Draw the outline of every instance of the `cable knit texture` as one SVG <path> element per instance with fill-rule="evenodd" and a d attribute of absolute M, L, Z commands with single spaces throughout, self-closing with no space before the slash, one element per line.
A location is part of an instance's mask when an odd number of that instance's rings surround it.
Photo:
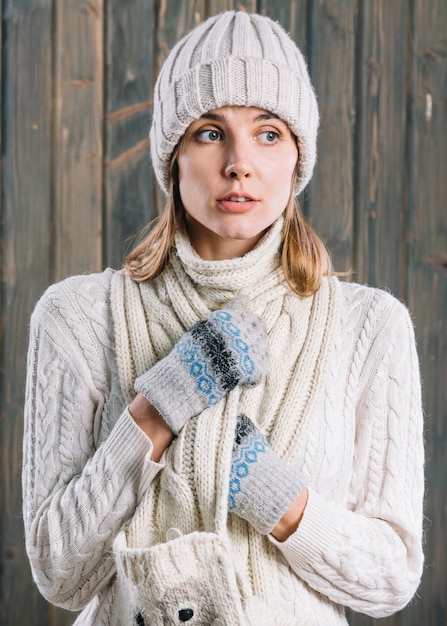
<path fill-rule="evenodd" d="M 249 594 L 254 591 L 262 604 L 276 597 L 278 611 L 297 621 L 334 626 L 346 624 L 343 606 L 380 618 L 401 608 L 411 599 L 419 583 L 422 567 L 422 520 L 423 462 L 420 381 L 412 325 L 405 307 L 383 291 L 326 279 L 317 297 L 303 299 L 291 293 L 284 281 L 278 257 L 281 224 L 280 220 L 256 249 L 241 259 L 213 262 L 200 260 L 182 234 L 176 239 L 177 253 L 167 271 L 144 289 L 110 270 L 98 275 L 73 277 L 50 288 L 38 303 L 31 321 L 25 415 L 23 483 L 26 544 L 35 582 L 47 600 L 73 610 L 84 609 L 76 624 L 120 626 L 112 543 L 127 519 L 135 547 L 166 541 L 172 520 L 182 534 L 224 526 L 230 540 L 232 558 Z M 241 291 L 249 295 L 254 311 L 266 320 L 271 352 L 267 377 L 262 386 L 242 391 L 237 388 L 223 401 L 189 422 L 165 456 L 165 466 L 150 461 L 151 443 L 130 417 L 125 406 L 133 396 L 133 380 L 170 352 L 175 342 L 194 323 Z M 260 535 L 242 519 L 226 512 L 228 479 L 219 468 L 229 467 L 235 418 L 239 411 L 250 416 L 268 439 L 275 452 L 292 463 L 309 489 L 309 501 L 298 529 L 284 544 Z M 309 328 L 319 329 L 322 312 L 332 298 L 339 299 L 339 332 L 330 333 L 333 340 L 322 368 L 315 345 L 328 345 Z M 121 317 L 111 306 L 112 281 L 114 306 L 119 300 L 117 290 L 137 290 L 142 306 L 127 309 L 132 321 L 120 328 L 111 324 Z M 139 345 L 133 352 L 124 349 L 131 341 Z M 317 353 L 313 368 L 304 366 Z M 212 446 L 195 445 L 208 439 Z M 159 507 L 150 502 L 160 495 Z M 266 572 L 255 563 L 267 563 Z"/>

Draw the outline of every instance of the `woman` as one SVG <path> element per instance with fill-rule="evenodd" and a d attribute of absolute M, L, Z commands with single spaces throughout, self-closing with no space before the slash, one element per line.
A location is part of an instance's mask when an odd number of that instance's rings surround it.
<path fill-rule="evenodd" d="M 153 166 L 168 202 L 159 222 L 129 256 L 124 271 L 70 278 L 48 289 L 32 316 L 27 387 L 23 481 L 26 545 L 36 583 L 49 602 L 82 612 L 75 624 L 127 624 L 128 615 L 134 624 L 315 624 L 346 625 L 344 606 L 379 618 L 405 607 L 418 587 L 422 569 L 423 447 L 419 373 L 412 327 L 407 310 L 386 292 L 340 281 L 333 275 L 326 249 L 300 213 L 294 199 L 311 178 L 316 156 L 317 104 L 302 55 L 279 25 L 260 15 L 229 11 L 206 20 L 176 45 L 163 66 L 155 88 L 151 146 Z M 225 541 L 218 558 L 196 548 L 215 533 Z M 194 542 L 174 555 L 173 549 L 186 537 Z"/>

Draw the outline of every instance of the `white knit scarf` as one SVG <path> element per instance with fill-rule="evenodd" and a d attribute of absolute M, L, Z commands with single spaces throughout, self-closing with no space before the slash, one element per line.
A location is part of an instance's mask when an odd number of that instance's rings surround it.
<path fill-rule="evenodd" d="M 125 400 L 130 402 L 134 395 L 133 381 L 168 353 L 184 332 L 212 310 L 221 307 L 239 292 L 246 293 L 251 300 L 252 310 L 263 317 L 267 325 L 270 349 L 268 374 L 265 382 L 252 389 L 236 388 L 227 398 L 190 421 L 171 445 L 166 455 L 166 466 L 144 497 L 126 532 L 127 545 L 143 548 L 166 541 L 168 529 L 176 528 L 184 534 L 199 530 L 220 533 L 228 538 L 234 562 L 240 577 L 255 595 L 272 606 L 279 606 L 280 580 L 276 547 L 237 516 L 227 516 L 228 477 L 236 416 L 240 412 L 245 413 L 262 429 L 277 454 L 293 464 L 301 453 L 308 429 L 323 398 L 328 365 L 339 330 L 340 306 L 340 288 L 337 278 L 325 278 L 315 296 L 302 298 L 292 292 L 285 282 L 279 258 L 283 221 L 280 217 L 255 249 L 241 258 L 219 261 L 204 261 L 194 252 L 187 236 L 180 232 L 176 237 L 175 252 L 169 265 L 158 278 L 148 283 L 137 284 L 122 273 L 116 273 L 112 283 L 112 307 L 119 376 Z"/>

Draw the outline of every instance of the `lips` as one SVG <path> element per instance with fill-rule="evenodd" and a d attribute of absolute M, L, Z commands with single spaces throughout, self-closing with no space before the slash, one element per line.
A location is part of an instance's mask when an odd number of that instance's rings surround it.
<path fill-rule="evenodd" d="M 254 197 L 247 193 L 243 192 L 230 192 L 224 196 L 219 200 L 222 201 L 231 201 L 242 202 L 257 201 Z"/>
<path fill-rule="evenodd" d="M 218 200 L 219 205 L 226 211 L 236 213 L 241 213 L 246 212 L 252 209 L 258 201 L 258 200 L 249 194 L 242 192 L 230 192 Z"/>

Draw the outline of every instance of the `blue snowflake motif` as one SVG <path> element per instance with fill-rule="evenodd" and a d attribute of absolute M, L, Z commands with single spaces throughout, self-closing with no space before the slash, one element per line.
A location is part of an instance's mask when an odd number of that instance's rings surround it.
<path fill-rule="evenodd" d="M 271 446 L 260 432 L 259 432 L 249 438 L 244 445 L 240 445 L 237 449 L 237 455 L 233 458 L 231 466 L 229 485 L 228 504 L 228 510 L 231 511 L 235 509 L 237 505 L 236 501 L 237 495 L 241 492 L 244 479 L 246 479 L 250 472 L 250 467 L 258 461 L 259 455 L 265 453 Z"/>
<path fill-rule="evenodd" d="M 200 357 L 199 349 L 195 347 L 189 338 L 177 344 L 177 351 L 183 363 L 190 365 L 189 369 L 189 373 L 196 381 L 196 388 L 207 397 L 207 402 L 210 406 L 216 403 L 221 399 L 216 387 L 216 380 L 207 372 L 207 361 Z"/>

